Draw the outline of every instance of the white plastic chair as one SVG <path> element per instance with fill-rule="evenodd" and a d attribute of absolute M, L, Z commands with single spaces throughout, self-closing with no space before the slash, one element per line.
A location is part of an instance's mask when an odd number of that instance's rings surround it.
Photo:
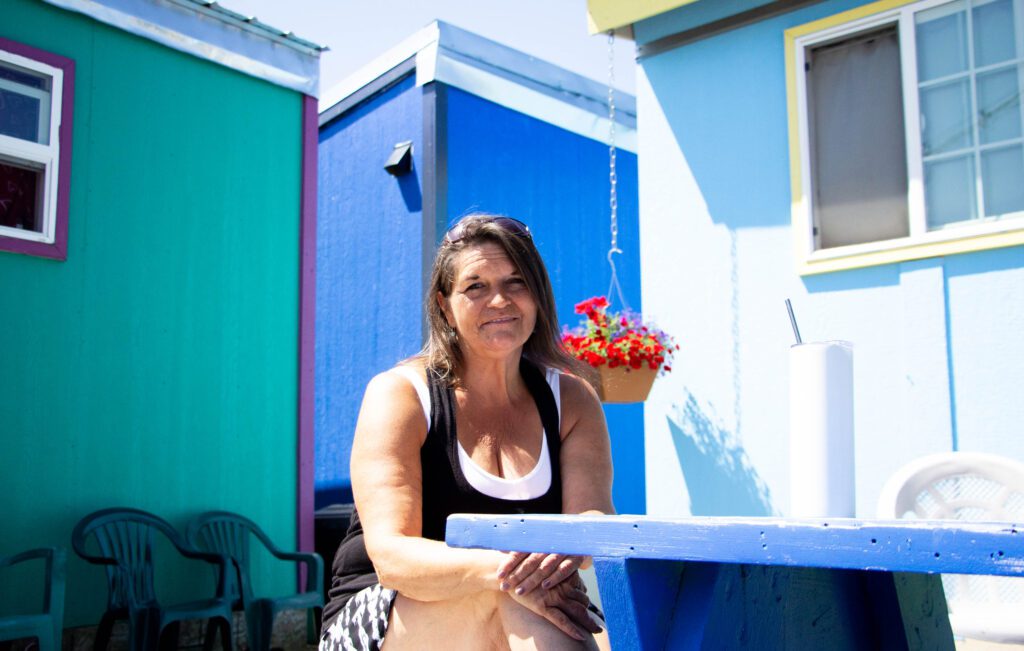
<path fill-rule="evenodd" d="M 941 519 L 1007 522 L 1024 526 L 1024 463 L 991 454 L 960 452 L 949 452 L 930 455 L 911 462 L 895 473 L 886 483 L 879 498 L 877 513 L 880 518 Z M 1024 642 L 1024 578 L 948 574 L 942 576 L 953 631 L 957 636 L 999 642 Z"/>

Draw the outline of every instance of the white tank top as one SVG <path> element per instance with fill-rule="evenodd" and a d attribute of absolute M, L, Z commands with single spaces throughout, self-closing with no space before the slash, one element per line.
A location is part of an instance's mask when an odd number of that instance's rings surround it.
<path fill-rule="evenodd" d="M 542 444 L 538 462 L 530 472 L 520 478 L 508 479 L 491 474 L 478 465 L 465 450 L 460 442 L 457 446 L 460 468 L 470 485 L 476 490 L 490 497 L 509 500 L 527 500 L 543 496 L 551 486 L 551 461 L 546 437 L 542 429 L 540 436 Z M 425 379 L 421 371 L 409 366 L 399 366 L 394 369 L 410 381 L 417 393 L 423 409 L 428 430 L 430 426 L 430 398 Z M 554 369 L 547 369 L 546 379 L 552 391 L 560 420 L 560 372 Z"/>

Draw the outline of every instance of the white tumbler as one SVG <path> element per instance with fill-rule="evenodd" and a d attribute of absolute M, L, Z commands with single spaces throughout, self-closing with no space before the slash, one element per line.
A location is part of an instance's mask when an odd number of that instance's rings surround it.
<path fill-rule="evenodd" d="M 841 341 L 799 343 L 790 348 L 790 488 L 791 500 L 790 517 L 805 518 L 830 517 L 853 517 L 855 513 L 854 448 L 853 433 L 853 348 L 851 342 Z"/>

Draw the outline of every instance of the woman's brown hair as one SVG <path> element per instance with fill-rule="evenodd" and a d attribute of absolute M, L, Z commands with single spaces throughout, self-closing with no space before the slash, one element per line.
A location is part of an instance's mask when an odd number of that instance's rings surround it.
<path fill-rule="evenodd" d="M 495 243 L 504 251 L 523 279 L 537 306 L 537 317 L 534 331 L 524 345 L 523 355 L 539 367 L 565 370 L 584 377 L 588 376 L 582 364 L 567 352 L 562 343 L 551 283 L 543 261 L 526 226 L 511 218 L 487 214 L 471 214 L 462 218 L 448 231 L 436 254 L 425 299 L 425 313 L 427 318 L 428 336 L 424 349 L 417 355 L 451 384 L 457 383 L 463 359 L 459 343 L 447 321 L 437 299 L 438 294 L 447 298 L 451 295 L 455 278 L 455 260 L 465 249 L 485 243 Z"/>

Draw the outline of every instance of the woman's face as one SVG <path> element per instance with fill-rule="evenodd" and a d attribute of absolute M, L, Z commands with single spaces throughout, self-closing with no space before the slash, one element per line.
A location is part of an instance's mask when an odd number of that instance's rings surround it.
<path fill-rule="evenodd" d="M 537 306 L 524 280 L 501 247 L 491 242 L 468 247 L 459 253 L 454 261 L 454 280 L 450 297 L 446 298 L 439 293 L 437 298 L 448 322 L 457 332 L 464 353 L 498 357 L 519 351 L 533 332 L 536 322 Z"/>

